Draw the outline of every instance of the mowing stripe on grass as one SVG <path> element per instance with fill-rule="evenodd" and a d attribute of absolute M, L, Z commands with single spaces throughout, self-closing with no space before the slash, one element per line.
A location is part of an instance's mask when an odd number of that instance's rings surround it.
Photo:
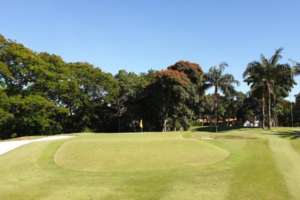
<path fill-rule="evenodd" d="M 274 157 L 277 163 L 277 164 L 283 175 L 287 184 L 289 191 L 293 199 L 299 199 L 300 195 L 300 156 L 291 145 L 290 141 L 286 139 L 281 138 L 277 136 L 269 136 L 269 143 L 271 148 L 274 153 Z"/>
<path fill-rule="evenodd" d="M 270 200 L 284 200 L 289 199 L 288 189 L 286 187 L 284 179 L 276 167 L 276 163 L 273 159 L 272 152 L 269 147 L 267 140 L 257 140 L 253 141 L 249 140 L 244 148 L 241 153 L 242 158 L 240 163 L 234 170 L 234 174 L 227 199 L 234 200 L 238 199 L 249 200 L 255 200 L 259 199 Z"/>

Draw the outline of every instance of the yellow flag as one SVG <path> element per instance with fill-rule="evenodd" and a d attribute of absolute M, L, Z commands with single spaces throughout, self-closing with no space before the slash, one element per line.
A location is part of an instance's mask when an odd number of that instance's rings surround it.
<path fill-rule="evenodd" d="M 143 128 L 143 120 L 141 119 L 139 124 L 140 128 Z"/>

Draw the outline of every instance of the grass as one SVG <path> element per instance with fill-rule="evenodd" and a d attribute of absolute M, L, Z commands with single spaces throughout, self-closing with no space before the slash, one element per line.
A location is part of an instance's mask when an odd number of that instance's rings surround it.
<path fill-rule="evenodd" d="M 262 199 L 266 200 L 295 199 L 300 196 L 298 189 L 300 166 L 300 152 L 297 147 L 300 146 L 300 140 L 283 137 L 296 130 L 284 129 L 277 129 L 273 132 L 263 131 L 259 129 L 235 129 L 235 130 L 218 133 L 203 132 L 156 134 L 83 134 L 67 140 L 34 143 L 19 148 L 0 157 L 0 199 L 45 199 L 49 200 L 60 199 L 143 200 L 176 200 L 209 199 L 213 200 L 244 199 Z"/>
<path fill-rule="evenodd" d="M 261 140 L 257 141 L 247 141 L 240 163 L 235 169 L 234 175 L 231 181 L 230 191 L 228 195 L 228 199 L 267 199 L 271 200 L 276 199 L 289 199 L 288 191 L 282 176 L 279 172 L 274 161 L 272 153 L 269 148 L 268 141 Z"/>
<path fill-rule="evenodd" d="M 100 136 L 75 139 L 64 143 L 55 154 L 55 160 L 58 165 L 64 168 L 81 171 L 100 172 L 125 172 L 129 171 L 134 172 L 139 171 L 180 169 L 189 167 L 199 167 L 217 162 L 226 158 L 229 154 L 227 151 L 205 142 L 193 139 L 182 139 L 181 135 L 177 135 L 170 136 L 153 135 L 143 136 L 136 136 L 129 138 L 127 137 L 129 136 L 119 135 L 117 137 L 103 136 L 99 138 Z"/>
<path fill-rule="evenodd" d="M 300 139 L 295 140 L 291 141 L 291 143 L 294 149 L 300 154 Z"/>

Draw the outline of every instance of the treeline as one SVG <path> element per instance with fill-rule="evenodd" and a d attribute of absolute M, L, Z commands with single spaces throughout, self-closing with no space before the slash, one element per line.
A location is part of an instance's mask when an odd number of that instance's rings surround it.
<path fill-rule="evenodd" d="M 274 70 L 265 72 L 265 77 L 259 77 L 262 73 L 256 68 L 263 67 L 265 60 L 262 60 L 262 65 L 258 66 L 258 62 L 250 63 L 245 73 L 246 82 L 250 84 L 252 90 L 246 94 L 236 92 L 234 88 L 238 83 L 231 74 L 224 74 L 225 63 L 212 68 L 206 74 L 198 64 L 185 61 L 180 61 L 160 71 L 151 70 L 146 73 L 138 74 L 121 70 L 115 75 L 104 72 L 99 68 L 85 62 L 66 63 L 60 56 L 43 52 L 35 52 L 21 44 L 6 38 L 0 35 L 0 132 L 1 138 L 29 135 L 66 133 L 87 131 L 104 132 L 118 132 L 141 131 L 139 126 L 142 119 L 144 131 L 186 130 L 194 123 L 233 125 L 240 125 L 246 120 L 253 120 L 258 119 L 262 121 L 275 122 L 279 125 L 289 125 L 290 103 L 284 100 L 295 83 L 291 72 L 294 68 L 288 65 L 281 66 L 282 70 L 275 81 L 268 73 L 274 74 Z M 213 88 L 214 94 L 206 95 L 207 88 Z M 293 114 L 297 115 L 298 110 Z M 286 73 L 290 73 L 288 78 Z M 265 120 L 267 115 L 269 120 Z"/>

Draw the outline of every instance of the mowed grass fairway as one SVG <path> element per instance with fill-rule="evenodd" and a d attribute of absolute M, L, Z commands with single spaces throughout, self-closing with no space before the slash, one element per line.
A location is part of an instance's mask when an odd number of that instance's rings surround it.
<path fill-rule="evenodd" d="M 282 128 L 271 131 L 263 131 L 259 129 L 241 129 L 220 133 L 196 132 L 172 133 L 163 134 L 159 133 L 139 134 L 79 134 L 72 138 L 58 141 L 38 142 L 21 147 L 0 157 L 0 200 L 29 199 L 47 199 L 51 200 L 64 199 L 143 200 L 191 200 L 198 199 L 219 200 L 236 199 L 271 200 L 300 199 L 300 141 L 297 129 L 286 129 Z"/>

